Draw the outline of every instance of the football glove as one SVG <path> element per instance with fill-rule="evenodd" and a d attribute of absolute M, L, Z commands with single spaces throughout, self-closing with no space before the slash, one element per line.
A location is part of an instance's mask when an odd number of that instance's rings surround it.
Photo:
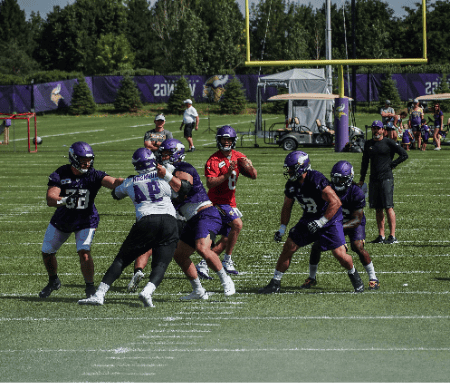
<path fill-rule="evenodd" d="M 321 217 L 320 219 L 309 222 L 307 226 L 308 226 L 308 230 L 309 230 L 311 234 L 313 234 L 315 233 L 325 225 L 328 221 L 329 220 L 324 217 Z"/>
<path fill-rule="evenodd" d="M 274 236 L 275 243 L 276 241 L 277 243 L 281 241 L 283 236 L 280 231 L 277 231 Z"/>
<path fill-rule="evenodd" d="M 277 243 L 281 241 L 284 234 L 286 230 L 286 225 L 282 224 L 281 224 L 279 229 L 276 233 L 275 232 L 274 239 Z"/>

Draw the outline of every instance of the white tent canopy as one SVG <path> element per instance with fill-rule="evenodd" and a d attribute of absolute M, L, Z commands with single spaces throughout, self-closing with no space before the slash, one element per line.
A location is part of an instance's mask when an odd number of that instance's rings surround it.
<path fill-rule="evenodd" d="M 324 69 L 305 69 L 295 68 L 295 69 L 266 76 L 260 78 L 258 87 L 264 89 L 269 86 L 286 87 L 290 94 L 302 93 L 327 94 L 328 92 Z M 325 121 L 326 105 L 330 101 L 308 98 L 303 100 L 286 100 L 289 104 L 288 111 L 288 118 L 298 117 L 301 125 L 307 126 L 314 133 L 318 132 L 317 126 L 315 120 Z M 257 103 L 258 107 L 256 127 L 257 131 L 261 129 L 261 104 L 260 91 L 258 88 L 257 97 Z"/>

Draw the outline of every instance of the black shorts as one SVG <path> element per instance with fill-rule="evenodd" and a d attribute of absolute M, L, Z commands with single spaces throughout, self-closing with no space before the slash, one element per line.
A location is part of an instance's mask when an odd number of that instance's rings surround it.
<path fill-rule="evenodd" d="M 192 137 L 192 132 L 195 127 L 195 123 L 188 123 L 190 124 L 185 124 L 184 131 L 184 137 Z"/>
<path fill-rule="evenodd" d="M 378 180 L 369 182 L 369 204 L 370 208 L 381 209 L 386 209 L 394 207 L 393 197 L 394 189 L 394 179 L 387 179 L 385 180 Z"/>
<path fill-rule="evenodd" d="M 174 250 L 179 237 L 177 219 L 167 214 L 156 214 L 143 217 L 133 225 L 127 237 L 120 248 L 118 256 L 124 259 L 125 263 L 130 263 L 142 254 L 151 249 L 155 250 L 153 256 L 161 249 L 165 247 L 172 247 L 169 245 L 174 245 Z"/>
<path fill-rule="evenodd" d="M 411 129 L 413 133 L 414 132 L 420 132 L 421 128 L 421 126 L 419 125 L 412 125 Z"/>

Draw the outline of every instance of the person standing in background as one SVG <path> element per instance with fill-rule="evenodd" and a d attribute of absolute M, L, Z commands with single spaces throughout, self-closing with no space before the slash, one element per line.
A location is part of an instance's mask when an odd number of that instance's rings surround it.
<path fill-rule="evenodd" d="M 187 99 L 182 102 L 185 104 L 186 109 L 183 116 L 183 120 L 179 130 L 182 130 L 184 124 L 184 136 L 188 142 L 189 146 L 188 152 L 193 152 L 195 149 L 192 136 L 192 129 L 198 130 L 199 120 L 199 116 L 196 109 L 192 105 L 192 101 L 189 99 Z"/>

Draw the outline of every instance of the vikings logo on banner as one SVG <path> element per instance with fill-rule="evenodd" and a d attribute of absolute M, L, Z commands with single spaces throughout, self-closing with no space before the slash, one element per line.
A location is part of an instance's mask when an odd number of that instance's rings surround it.
<path fill-rule="evenodd" d="M 59 100 L 64 98 L 62 96 L 60 93 L 61 91 L 61 84 L 58 84 L 56 88 L 52 89 L 50 98 L 53 103 L 57 106 L 58 106 Z"/>
<path fill-rule="evenodd" d="M 216 75 L 211 77 L 207 80 L 203 86 L 203 98 L 207 98 L 215 102 L 219 102 L 225 91 L 224 85 L 228 82 L 229 76 L 227 75 Z"/>

